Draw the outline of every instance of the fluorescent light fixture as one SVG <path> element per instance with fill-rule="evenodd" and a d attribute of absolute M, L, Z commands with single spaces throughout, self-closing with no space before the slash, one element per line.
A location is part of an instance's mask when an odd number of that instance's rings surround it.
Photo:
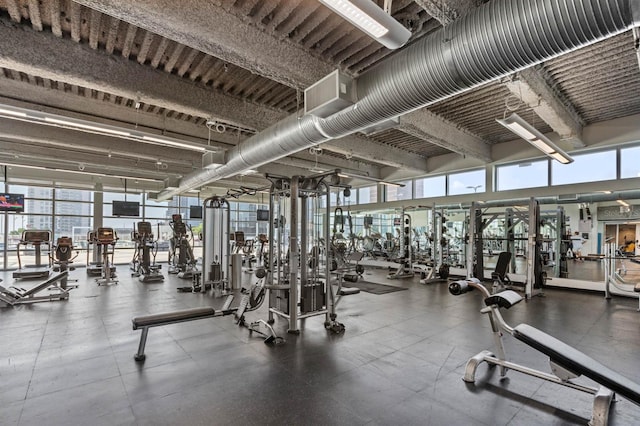
<path fill-rule="evenodd" d="M 380 43 L 390 49 L 396 49 L 405 44 L 411 35 L 410 31 L 370 0 L 321 0 L 319 1 L 363 31 Z"/>
<path fill-rule="evenodd" d="M 209 151 L 218 151 L 215 147 L 208 146 L 195 142 L 191 142 L 159 135 L 148 134 L 102 123 L 69 117 L 0 104 L 0 117 L 38 124 L 55 126 L 62 128 L 127 139 L 142 142 L 159 144 L 164 146 L 168 146 L 186 149 L 203 153 Z"/>
<path fill-rule="evenodd" d="M 0 114 L 15 117 L 27 117 L 27 114 L 14 108 L 11 108 L 7 106 L 8 107 L 4 107 L 0 108 Z"/>
<path fill-rule="evenodd" d="M 48 116 L 44 116 L 43 118 L 45 122 L 59 125 L 66 128 L 85 130 L 112 135 L 128 137 L 132 136 L 130 132 L 117 129 L 107 125 L 103 126 L 99 125 L 89 124 L 80 120 L 76 120 L 69 118 L 64 118 L 62 119 Z"/>
<path fill-rule="evenodd" d="M 397 187 L 403 187 L 406 185 L 399 183 L 385 181 L 381 179 L 368 176 L 350 173 L 345 173 L 341 171 L 337 170 L 337 176 L 344 178 L 349 178 L 360 179 L 375 182 L 383 185 Z"/>
<path fill-rule="evenodd" d="M 569 164 L 574 160 L 566 153 L 558 147 L 539 131 L 514 112 L 510 116 L 504 119 L 496 119 L 497 122 L 527 141 L 532 145 L 547 155 L 563 164 Z"/>
<path fill-rule="evenodd" d="M 176 140 L 172 138 L 163 137 L 155 136 L 144 135 L 140 138 L 144 141 L 153 142 L 163 145 L 176 147 L 203 152 L 203 153 L 207 151 L 207 147 L 203 145 L 195 144 L 190 144 L 186 142 Z"/>

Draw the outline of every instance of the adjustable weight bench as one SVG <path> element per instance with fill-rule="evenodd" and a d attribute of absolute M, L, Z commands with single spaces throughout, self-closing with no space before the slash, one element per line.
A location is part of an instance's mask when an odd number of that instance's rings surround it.
<path fill-rule="evenodd" d="M 171 312 L 161 313 L 144 316 L 134 317 L 132 321 L 133 330 L 142 329 L 142 333 L 139 343 L 138 350 L 134 358 L 137 361 L 144 361 L 146 357 L 144 352 L 149 328 L 190 321 L 207 318 L 229 315 L 236 312 L 238 308 L 228 308 L 234 296 L 230 296 L 226 301 L 222 309 L 218 311 L 211 307 L 201 307 Z"/>
<path fill-rule="evenodd" d="M 0 301 L 8 305 L 13 305 L 38 302 L 43 301 L 66 300 L 69 298 L 69 290 L 61 287 L 59 282 L 68 276 L 68 271 L 63 271 L 58 274 L 53 276 L 31 288 L 27 289 L 13 286 L 9 288 L 0 286 Z M 44 295 L 37 295 L 42 291 L 51 287 L 56 291 Z"/>
<path fill-rule="evenodd" d="M 500 366 L 500 377 L 505 377 L 507 370 L 513 370 L 594 395 L 592 416 L 588 425 L 597 426 L 607 425 L 610 406 L 616 392 L 636 404 L 640 406 L 640 385 L 630 380 L 576 349 L 538 329 L 526 324 L 521 324 L 512 328 L 504 320 L 499 310 L 501 308 L 508 309 L 523 299 L 518 293 L 508 290 L 492 295 L 477 279 L 452 282 L 449 286 L 449 291 L 454 295 L 460 295 L 474 288 L 481 292 L 486 306 L 480 311 L 489 315 L 498 355 L 486 350 L 471 358 L 467 363 L 463 380 L 469 383 L 475 383 L 475 376 L 478 365 L 485 362 L 491 366 Z M 509 333 L 517 339 L 549 357 L 552 374 L 537 370 L 507 361 L 502 338 L 503 332 Z M 586 376 L 601 386 L 596 388 L 577 383 L 571 380 L 581 375 Z"/>

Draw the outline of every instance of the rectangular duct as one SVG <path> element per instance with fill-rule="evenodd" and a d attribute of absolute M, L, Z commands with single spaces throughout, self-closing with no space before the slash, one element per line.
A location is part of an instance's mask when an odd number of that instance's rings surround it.
<path fill-rule="evenodd" d="M 311 114 L 321 118 L 325 118 L 350 106 L 356 102 L 355 89 L 355 84 L 353 79 L 337 70 L 331 73 L 306 89 L 304 95 L 305 114 Z"/>

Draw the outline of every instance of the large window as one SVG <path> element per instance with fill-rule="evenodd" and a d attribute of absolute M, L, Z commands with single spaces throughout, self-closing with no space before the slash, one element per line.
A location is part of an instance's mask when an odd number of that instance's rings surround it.
<path fill-rule="evenodd" d="M 640 177 L 640 147 L 634 147 L 630 148 L 624 148 L 620 149 L 620 157 L 621 165 L 620 178 L 635 178 Z"/>
<path fill-rule="evenodd" d="M 616 180 L 616 150 L 573 155 L 574 162 L 569 164 L 562 164 L 556 161 L 552 161 L 552 185 L 561 185 L 599 181 L 612 180 Z"/>
<path fill-rule="evenodd" d="M 446 175 L 439 176 L 429 177 L 415 180 L 415 198 L 424 198 L 444 196 L 446 195 Z"/>
<path fill-rule="evenodd" d="M 448 175 L 448 195 L 454 195 L 467 194 L 486 191 L 485 184 L 486 169 L 480 169 L 482 170 L 477 170 L 459 173 L 453 173 Z"/>
<path fill-rule="evenodd" d="M 377 202 L 377 198 L 378 188 L 376 184 L 372 186 L 358 188 L 358 204 L 368 204 Z"/>
<path fill-rule="evenodd" d="M 529 188 L 548 186 L 548 168 L 549 160 L 542 160 L 515 164 L 500 166 L 496 166 L 496 191 L 502 191 Z"/>
<path fill-rule="evenodd" d="M 413 182 L 414 181 L 410 180 L 399 182 L 401 184 L 405 186 L 386 185 L 386 201 L 390 201 L 411 200 L 413 197 Z"/>

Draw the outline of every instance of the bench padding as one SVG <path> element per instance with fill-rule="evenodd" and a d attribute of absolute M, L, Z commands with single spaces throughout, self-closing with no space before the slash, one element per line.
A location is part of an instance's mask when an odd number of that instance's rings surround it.
<path fill-rule="evenodd" d="M 576 349 L 553 337 L 527 324 L 520 324 L 514 328 L 514 337 L 550 357 L 551 361 L 575 373 L 583 375 L 611 390 L 627 398 L 640 406 L 640 385 L 613 371 Z"/>
<path fill-rule="evenodd" d="M 150 327 L 179 322 L 199 319 L 214 316 L 216 311 L 210 307 L 201 307 L 199 308 L 195 308 L 178 311 L 162 313 L 144 316 L 136 317 L 132 319 L 133 329 L 135 330 L 144 327 Z"/>
<path fill-rule="evenodd" d="M 486 306 L 498 305 L 501 308 L 509 309 L 514 305 L 520 302 L 523 298 L 519 294 L 512 290 L 505 290 L 495 294 L 488 297 L 484 300 Z"/>

